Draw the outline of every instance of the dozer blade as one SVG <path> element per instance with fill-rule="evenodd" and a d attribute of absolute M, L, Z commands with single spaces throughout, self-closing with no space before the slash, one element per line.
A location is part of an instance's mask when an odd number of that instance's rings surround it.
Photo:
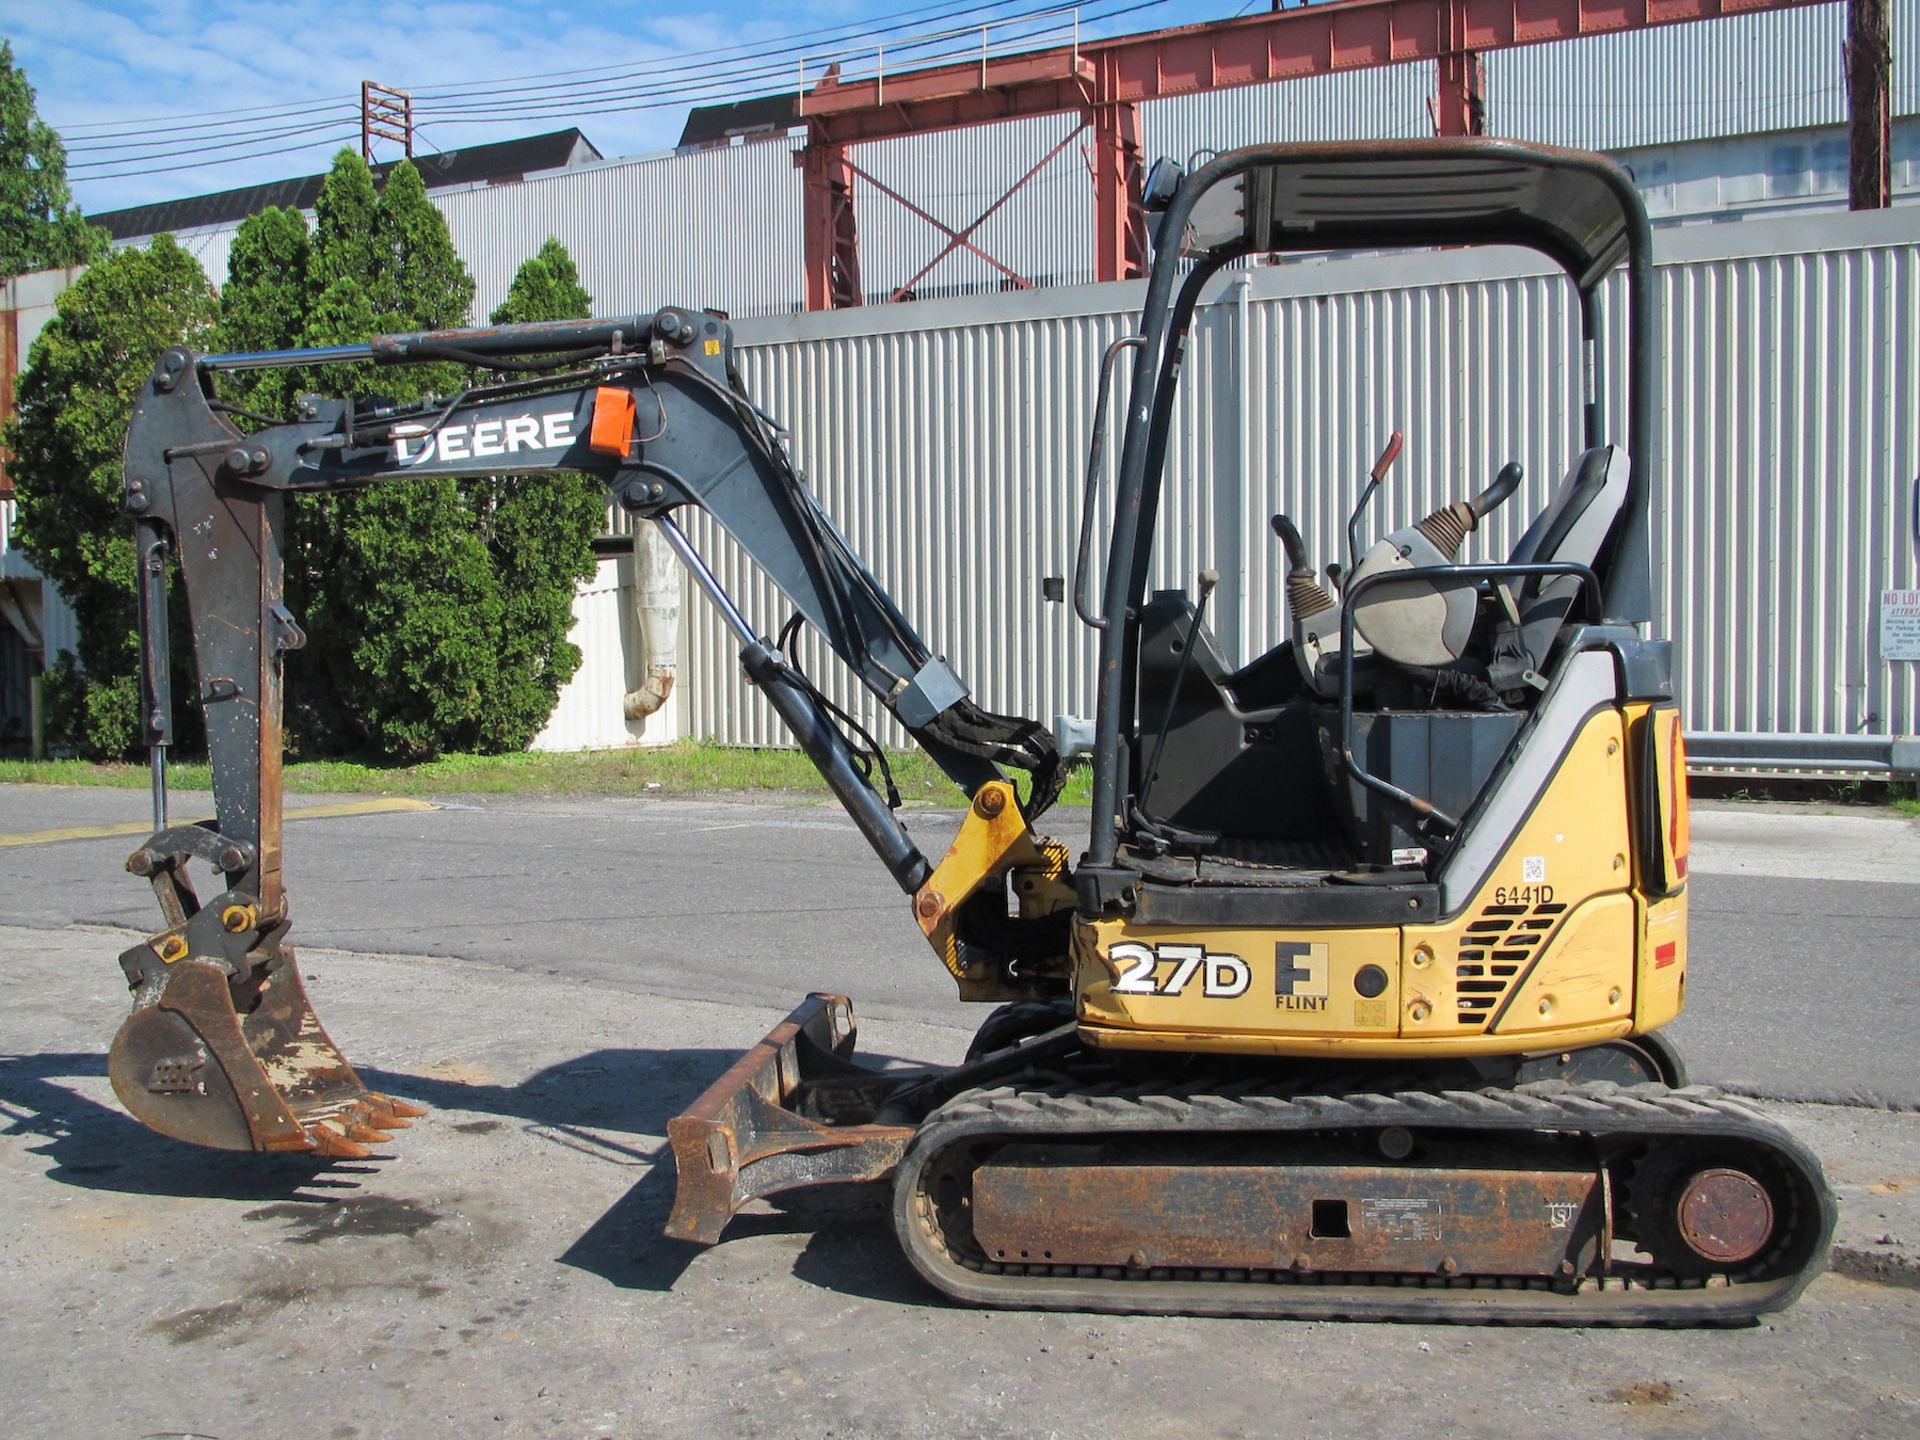
<path fill-rule="evenodd" d="M 136 1009 L 113 1039 L 108 1074 L 119 1099 L 139 1121 L 165 1136 L 212 1148 L 273 1152 L 314 1152 L 332 1158 L 362 1158 L 423 1110 L 368 1089 L 326 1033 L 313 1009 L 291 950 L 268 958 L 242 985 L 239 1002 L 226 970 L 215 961 L 191 956 L 172 964 L 143 989 Z"/>
<path fill-rule="evenodd" d="M 728 1069 L 685 1113 L 668 1121 L 668 1131 L 677 1169 L 676 1200 L 665 1231 L 672 1238 L 713 1245 L 731 1216 L 750 1200 L 806 1186 L 880 1179 L 891 1172 L 915 1132 L 911 1124 L 875 1123 L 888 1097 L 918 1076 L 871 1071 L 852 1061 L 857 1034 L 851 1003 L 843 996 L 814 993 Z"/>

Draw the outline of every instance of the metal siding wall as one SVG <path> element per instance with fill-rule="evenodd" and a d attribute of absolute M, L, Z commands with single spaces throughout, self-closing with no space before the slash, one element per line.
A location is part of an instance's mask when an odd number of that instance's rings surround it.
<path fill-rule="evenodd" d="M 1683 616 L 1675 654 L 1690 729 L 1912 734 L 1920 725 L 1914 665 L 1885 666 L 1874 652 L 1877 591 L 1916 581 L 1900 523 L 1920 458 L 1911 397 L 1920 393 L 1920 244 L 1845 244 L 1849 221 L 1833 221 L 1833 250 L 1662 265 L 1665 478 L 1655 500 L 1658 629 Z M 1565 287 L 1530 264 L 1459 283 L 1401 289 L 1377 260 L 1252 272 L 1245 307 L 1231 284 L 1196 324 L 1170 456 L 1155 584 L 1187 584 L 1207 564 L 1223 572 L 1214 625 L 1233 664 L 1283 636 L 1277 550 L 1264 521 L 1276 509 L 1293 515 L 1321 564 L 1339 555 L 1345 516 L 1388 430 L 1405 429 L 1409 446 L 1364 530 L 1372 536 L 1480 487 L 1510 457 L 1527 465 L 1526 486 L 1468 545 L 1470 555 L 1504 555 L 1576 455 L 1579 422 L 1562 378 L 1576 359 L 1577 317 Z M 987 706 L 1039 716 L 1090 712 L 1093 644 L 1067 607 L 1040 600 L 1041 577 L 1070 574 L 1099 352 L 1133 324 L 1138 286 L 1082 290 L 1088 315 L 958 324 L 954 305 L 926 306 L 929 330 L 748 343 L 741 364 L 757 401 L 792 426 L 796 457 L 851 541 Z M 704 601 L 689 601 L 684 651 L 689 733 L 741 744 L 784 743 L 769 710 L 739 679 L 734 646 Z M 785 612 L 736 549 L 696 523 L 696 539 L 758 627 L 776 631 Z M 810 673 L 870 725 L 878 708 L 814 647 L 801 648 Z M 1621 394 L 1618 364 L 1602 377 L 1603 396 Z"/>
<path fill-rule="evenodd" d="M 1129 324 L 1125 314 L 1103 314 L 1048 323 L 975 326 L 748 347 L 742 351 L 742 371 L 757 401 L 792 427 L 795 458 L 848 538 L 934 647 L 949 657 L 989 708 L 1050 716 L 1058 707 L 1089 709 L 1093 645 L 1065 607 L 1041 599 L 1040 577 L 1068 574 L 1098 355 Z M 693 599 L 685 613 L 689 732 L 735 743 L 785 743 L 769 708 L 740 681 L 736 647 L 704 600 Z M 718 539 L 702 516 L 690 530 L 755 626 L 777 632 L 786 609 L 731 542 Z M 828 694 L 872 726 L 880 723 L 878 707 L 810 637 L 799 650 L 804 664 Z M 890 724 L 882 736 L 898 746 L 906 736 Z"/>
<path fill-rule="evenodd" d="M 1245 573 L 1243 639 L 1231 649 L 1250 658 L 1285 637 L 1279 553 L 1264 520 L 1277 511 L 1294 518 L 1318 563 L 1345 563 L 1345 524 L 1368 470 L 1394 428 L 1406 432 L 1407 448 L 1362 526 L 1363 542 L 1484 486 L 1507 459 L 1520 459 L 1528 472 L 1522 492 L 1467 542 L 1468 558 L 1504 556 L 1571 461 L 1579 437 L 1564 378 L 1577 359 L 1577 311 L 1565 286 L 1544 276 L 1508 280 L 1261 301 L 1248 305 L 1253 385 L 1245 403 L 1252 417 L 1245 528 L 1235 559 Z M 1223 604 L 1236 601 L 1224 566 Z"/>
<path fill-rule="evenodd" d="M 1820 5 L 1493 52 L 1485 57 L 1490 132 L 1562 145 L 1609 150 L 1760 132 L 1846 123 L 1844 66 L 1845 6 Z M 1920 75 L 1912 61 L 1920 0 L 1893 0 L 1893 114 L 1920 113 Z"/>
<path fill-rule="evenodd" d="M 552 234 L 566 243 L 601 314 L 648 309 L 665 302 L 717 306 L 740 318 L 797 310 L 801 291 L 801 191 L 790 139 L 606 163 L 514 184 L 434 194 L 476 282 L 477 318 L 502 300 L 516 268 Z M 1827 5 L 1495 52 L 1487 56 L 1489 121 L 1493 134 L 1613 150 L 1844 123 L 1843 6 Z M 1149 159 L 1262 141 L 1352 137 L 1414 137 L 1429 134 L 1433 67 L 1423 62 L 1153 102 L 1142 109 L 1144 148 Z M 1059 115 L 854 147 L 856 163 L 950 225 L 967 225 L 1077 123 L 1076 115 Z M 982 225 L 977 242 L 1017 271 L 1051 284 L 1077 283 L 1091 276 L 1091 188 L 1081 148 L 1075 143 Z M 880 297 L 912 276 L 945 243 L 938 233 L 868 185 L 858 192 L 864 281 Z M 1833 158 L 1817 148 L 1773 159 L 1761 180 L 1748 183 L 1751 164 L 1729 180 L 1727 204 L 1819 189 Z M 1894 0 L 1894 115 L 1920 114 L 1920 67 L 1906 61 L 1920 24 L 1920 0 Z M 922 297 L 999 288 L 999 271 L 961 250 L 917 285 Z M 221 285 L 235 225 L 186 232 L 177 237 Z M 1663 157 L 1682 172 L 1700 168 L 1701 157 Z"/>
<path fill-rule="evenodd" d="M 1143 143 L 1149 160 L 1163 155 L 1184 161 L 1199 150 L 1223 150 L 1254 143 L 1365 138 L 1415 138 L 1433 133 L 1427 102 L 1435 87 L 1433 64 L 1417 63 L 1313 77 L 1152 102 L 1142 108 Z"/>
<path fill-rule="evenodd" d="M 475 316 L 483 317 L 502 301 L 516 269 L 552 235 L 566 245 L 600 314 L 650 309 L 666 303 L 722 308 L 737 316 L 778 313 L 795 307 L 800 279 L 800 181 L 786 140 L 601 165 L 511 185 L 439 192 L 433 195 L 476 282 Z"/>
<path fill-rule="evenodd" d="M 1664 616 L 1694 617 L 1675 649 L 1692 728 L 1817 734 L 1914 733 L 1920 724 L 1915 665 L 1881 663 L 1877 653 L 1877 602 L 1880 589 L 1915 583 L 1915 562 L 1901 528 L 1920 456 L 1912 415 L 1920 386 L 1920 248 L 1910 245 L 1667 268 L 1662 275 L 1666 311 L 1668 503 L 1657 512 L 1661 549 L 1671 560 L 1657 579 Z"/>
<path fill-rule="evenodd" d="M 1184 160 L 1201 149 L 1223 149 L 1252 142 L 1354 136 L 1402 137 L 1430 133 L 1425 100 L 1433 85 L 1431 66 L 1415 64 L 1150 103 L 1142 109 L 1143 148 L 1149 160 L 1165 154 Z M 973 221 L 1080 124 L 1078 114 L 1063 114 L 855 147 L 851 157 L 863 170 L 957 230 Z M 1054 285 L 1084 283 L 1092 278 L 1092 195 L 1082 136 L 1055 157 L 985 220 L 971 240 L 1025 277 Z M 888 195 L 856 182 L 864 286 L 870 297 L 882 300 L 936 255 L 947 239 Z M 1003 276 L 992 265 L 963 249 L 956 249 L 914 286 L 922 299 L 999 289 Z"/>
<path fill-rule="evenodd" d="M 474 318 L 483 318 L 503 300 L 517 268 L 552 235 L 566 244 L 601 315 L 673 303 L 721 308 L 739 316 L 783 313 L 798 307 L 800 290 L 800 191 L 791 142 L 783 140 L 595 165 L 519 183 L 434 192 L 429 198 L 447 219 L 455 247 L 476 281 Z M 181 232 L 174 238 L 197 259 L 215 287 L 224 285 L 236 223 Z M 120 243 L 144 246 L 149 236 Z"/>
<path fill-rule="evenodd" d="M 236 223 L 198 229 L 175 235 L 176 241 L 198 261 L 204 274 L 216 289 L 226 283 L 231 248 L 239 227 Z"/>
<path fill-rule="evenodd" d="M 1081 124 L 1078 114 L 1062 114 L 857 146 L 850 153 L 855 165 L 956 230 L 964 230 Z M 1092 187 L 1081 136 L 1059 153 L 987 218 L 969 239 L 1022 276 L 1044 284 L 1081 284 L 1092 278 Z M 863 285 L 871 300 L 884 300 L 938 254 L 948 238 L 870 183 L 855 181 Z M 921 299 L 999 289 L 1004 275 L 980 257 L 960 247 L 947 255 L 914 287 Z"/>
<path fill-rule="evenodd" d="M 568 637 L 582 651 L 582 662 L 573 679 L 562 690 L 548 723 L 528 748 L 538 751 L 571 751 L 665 744 L 681 737 L 683 702 L 678 688 L 666 705 L 642 724 L 625 720 L 622 703 L 636 669 L 627 659 L 637 645 L 630 616 L 631 560 L 602 558 L 594 578 L 580 585 L 573 602 L 574 625 Z"/>

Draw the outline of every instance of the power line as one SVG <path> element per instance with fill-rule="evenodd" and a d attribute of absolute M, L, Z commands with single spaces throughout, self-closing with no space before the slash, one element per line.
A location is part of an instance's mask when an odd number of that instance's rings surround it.
<path fill-rule="evenodd" d="M 83 160 L 69 166 L 69 170 L 84 170 L 131 163 L 147 158 L 164 158 L 190 149 L 199 154 L 211 154 L 255 143 L 309 133 L 350 121 L 357 125 L 359 116 L 353 111 L 340 106 L 308 123 L 270 130 L 253 131 L 246 135 L 232 138 L 214 137 L 207 142 L 185 147 L 174 141 L 129 142 L 81 152 L 88 155 L 113 151 L 157 151 L 157 154 L 121 154 L 99 159 Z"/>
<path fill-rule="evenodd" d="M 746 85 L 750 81 L 770 81 L 795 75 L 792 61 L 750 70 L 740 70 L 695 84 L 649 85 L 622 90 L 581 92 L 563 99 L 522 101 L 516 104 L 463 106 L 416 101 L 419 112 L 465 123 L 492 124 L 575 115 L 590 105 L 592 114 L 609 114 L 737 95 L 743 88 L 764 89 L 764 85 Z M 960 37 L 944 34 L 889 47 L 894 55 L 912 55 L 915 66 L 978 58 L 979 47 L 950 43 Z M 1083 23 L 1098 23 L 1158 7 L 1164 0 L 1143 0 L 1081 16 Z M 929 47 L 946 43 L 949 48 L 927 53 Z M 637 101 L 650 103 L 618 104 L 614 101 Z M 1023 38 L 1040 39 L 1040 34 Z"/>
<path fill-rule="evenodd" d="M 760 87 L 756 82 L 789 74 L 785 60 L 776 65 L 728 70 L 709 64 L 699 67 L 713 73 L 704 82 L 652 85 L 562 99 L 523 102 L 512 106 L 418 106 L 424 118 L 472 126 L 511 124 L 577 116 L 584 110 L 597 115 L 674 107 L 735 96 Z M 214 167 L 286 152 L 296 147 L 258 150 L 261 141 L 312 133 L 317 137 L 310 144 L 331 143 L 332 133 L 322 140 L 318 133 L 336 125 L 352 110 L 337 105 L 318 112 L 308 111 L 305 123 L 230 137 L 232 127 L 195 126 L 186 135 L 74 147 L 77 155 L 98 157 L 78 160 L 72 167 L 80 180 L 113 179 L 140 166 L 173 171 L 187 166 L 152 167 L 148 163 L 178 157 Z M 950 33 L 937 33 L 892 47 L 894 54 L 913 54 L 918 65 L 977 54 L 972 46 L 923 53 L 954 38 Z M 1094 23 L 1154 6 L 1148 2 L 1096 12 L 1085 19 Z M 1011 16 L 1016 22 L 1059 11 L 1057 5 Z"/>
<path fill-rule="evenodd" d="M 159 166 L 81 177 L 84 183 L 117 179 L 133 178 L 192 169 L 213 168 L 238 163 L 242 161 L 311 150 L 322 145 L 356 139 L 359 134 L 358 125 L 335 134 L 321 137 L 298 144 L 261 151 L 253 154 L 234 156 L 210 166 L 201 160 L 189 160 L 178 164 Z"/>
<path fill-rule="evenodd" d="M 236 122 L 247 117 L 275 118 L 280 115 L 295 113 L 319 104 L 330 103 L 353 103 L 358 97 L 344 94 L 317 98 L 291 105 L 279 101 L 272 105 L 247 108 L 225 108 L 213 111 L 181 113 L 141 118 L 122 117 L 106 121 L 57 124 L 53 127 L 64 137 L 81 131 L 100 130 L 108 126 L 125 126 L 134 127 L 160 125 L 165 128 L 167 122 L 218 118 L 224 121 Z M 111 136 L 144 133 L 137 129 L 111 131 Z M 111 138 L 107 133 L 83 137 L 89 140 Z"/>
<path fill-rule="evenodd" d="M 979 14 L 979 24 L 965 26 L 968 30 L 1014 23 L 1048 13 L 1066 13 L 1058 0 L 1002 15 L 990 14 L 1001 7 L 957 4 L 945 9 L 903 11 L 810 32 L 796 32 L 673 58 L 676 63 L 631 62 L 589 70 L 555 72 L 507 78 L 552 82 L 538 85 L 505 86 L 499 81 L 464 82 L 460 85 L 417 87 L 411 92 L 417 99 L 438 100 L 568 89 L 583 75 L 618 70 L 625 73 L 592 84 L 612 84 L 626 78 L 650 77 L 721 68 L 731 63 L 713 58 L 733 54 L 744 60 L 775 54 L 793 54 L 795 41 L 839 37 L 855 41 L 902 31 L 924 32 L 929 22 Z M 865 53 L 863 46 L 810 58 L 832 59 L 839 55 Z M 885 25 L 878 21 L 905 20 L 903 24 Z"/>
<path fill-rule="evenodd" d="M 740 70 L 698 81 L 682 81 L 505 105 L 418 105 L 420 113 L 450 120 L 502 123 L 536 118 L 557 118 L 583 113 L 620 113 L 623 109 L 651 107 L 617 105 L 612 102 L 658 100 L 661 105 L 692 103 L 740 95 L 744 91 L 766 91 L 771 81 L 789 80 L 779 93 L 797 93 L 794 64 L 785 62 L 749 70 Z M 924 53 L 926 48 L 941 41 L 905 42 L 893 50 L 897 54 L 913 54 L 916 66 L 958 58 L 977 58 L 979 49 L 971 46 Z"/>
<path fill-rule="evenodd" d="M 998 7 L 959 6 L 874 17 L 880 21 L 916 14 L 910 24 L 824 27 L 703 52 L 636 72 L 631 63 L 572 72 L 566 81 L 518 88 L 527 98 L 511 103 L 477 103 L 480 83 L 416 90 L 418 113 L 440 125 L 488 126 L 672 108 L 766 90 L 763 82 L 796 74 L 795 41 L 839 36 L 847 43 L 840 49 L 805 58 L 822 63 L 884 51 L 892 56 L 911 56 L 914 68 L 981 54 L 970 38 L 983 28 L 1013 28 L 1059 15 L 1057 26 L 1016 37 L 1030 46 L 1044 35 L 1066 31 L 1070 10 L 1055 3 L 1004 12 Z M 101 131 L 68 147 L 79 159 L 71 167 L 80 183 L 229 165 L 329 145 L 358 133 L 339 128 L 358 109 L 347 96 L 325 101 L 172 117 L 185 123 L 223 115 L 222 122 Z M 1077 12 L 1076 29 L 1163 7 L 1167 0 L 1140 1 Z M 978 15 L 982 23 L 928 33 L 926 25 L 958 15 Z M 304 144 L 259 148 L 263 141 L 311 135 Z M 910 35 L 895 45 L 861 43 L 904 30 Z M 261 131 L 262 120 L 297 118 L 299 122 Z M 585 85 L 576 83 L 580 75 L 620 71 Z M 777 63 L 753 64 L 778 54 Z M 644 74 L 650 83 L 627 84 Z M 178 157 L 181 164 L 154 164 Z"/>
<path fill-rule="evenodd" d="M 791 51 L 796 41 L 863 38 L 906 30 L 923 31 L 928 21 L 979 13 L 987 24 L 1009 24 L 1058 7 L 1057 3 L 996 15 L 1000 7 L 956 4 L 943 9 L 895 12 L 872 18 L 876 21 L 909 20 L 906 24 L 891 25 L 857 22 L 786 33 L 771 38 L 682 55 L 665 64 L 628 61 L 610 65 L 506 77 L 447 86 L 417 87 L 415 96 L 451 100 L 492 93 L 506 94 L 574 87 L 590 92 L 593 84 L 617 84 L 622 74 L 581 88 L 576 84 L 581 76 L 622 72 L 626 76 L 724 71 L 731 63 L 713 58 L 736 53 L 745 59 Z M 357 95 L 330 95 L 296 103 L 71 124 L 57 126 L 71 151 L 92 150 L 98 141 L 172 134 L 181 138 L 233 128 L 238 124 L 316 113 L 322 107 L 356 105 Z M 550 85 L 500 89 L 504 83 L 519 80 L 552 80 Z"/>
<path fill-rule="evenodd" d="M 311 102 L 278 111 L 270 115 L 182 127 L 140 127 L 112 134 L 65 141 L 67 153 L 91 153 L 173 141 L 185 141 L 203 136 L 220 136 L 239 129 L 250 130 L 257 125 L 291 118 L 335 114 L 358 113 L 357 98 L 342 97 L 328 102 Z"/>

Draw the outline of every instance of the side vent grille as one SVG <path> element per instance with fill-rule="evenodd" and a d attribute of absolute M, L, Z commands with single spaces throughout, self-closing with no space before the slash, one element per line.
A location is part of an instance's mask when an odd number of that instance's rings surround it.
<path fill-rule="evenodd" d="M 1522 905 L 1490 905 L 1466 927 L 1456 961 L 1457 1020 L 1463 1027 L 1483 1030 L 1502 1004 L 1511 988 L 1568 907 L 1565 903 L 1549 902 L 1529 907 Z"/>

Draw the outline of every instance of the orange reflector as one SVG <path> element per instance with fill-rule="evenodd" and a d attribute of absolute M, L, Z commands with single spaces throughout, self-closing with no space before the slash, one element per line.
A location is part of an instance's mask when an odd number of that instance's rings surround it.
<path fill-rule="evenodd" d="M 596 389 L 589 440 L 590 449 L 595 452 L 621 458 L 627 456 L 634 431 L 636 407 L 632 392 L 626 388 L 602 386 Z"/>

